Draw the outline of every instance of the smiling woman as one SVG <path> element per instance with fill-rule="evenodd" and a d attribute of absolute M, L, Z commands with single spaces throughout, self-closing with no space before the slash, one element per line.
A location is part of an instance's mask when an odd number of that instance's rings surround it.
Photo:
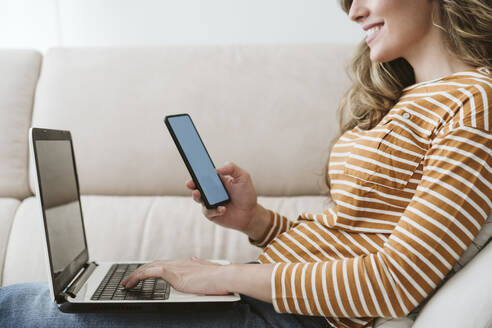
<path fill-rule="evenodd" d="M 490 2 L 483 0 L 450 1 L 434 0 L 399 1 L 340 0 L 341 7 L 351 19 L 359 23 L 365 30 L 373 24 L 380 24 L 380 37 L 371 36 L 360 44 L 350 66 L 352 85 L 339 105 L 340 119 L 349 118 L 341 121 L 341 133 L 356 126 L 366 129 L 375 126 L 400 98 L 403 89 L 415 83 L 445 75 L 442 65 L 454 65 L 446 70 L 450 72 L 472 67 L 490 67 L 492 58 L 492 11 Z"/>
<path fill-rule="evenodd" d="M 165 319 L 166 327 L 258 327 L 324 327 L 328 322 L 331 327 L 370 327 L 377 317 L 399 318 L 407 316 L 426 300 L 445 279 L 482 229 L 492 209 L 492 123 L 490 108 L 492 100 L 492 8 L 488 0 L 346 0 L 341 3 L 349 18 L 367 32 L 351 64 L 352 85 L 340 103 L 341 135 L 335 140 L 326 170 L 326 180 L 334 205 L 320 213 L 302 213 L 293 221 L 259 204 L 250 174 L 232 162 L 216 169 L 231 197 L 231 202 L 216 209 L 202 208 L 204 216 L 215 223 L 245 233 L 252 244 L 264 249 L 256 264 L 217 265 L 200 259 L 152 262 L 133 272 L 123 283 L 128 289 L 146 278 L 157 277 L 164 279 L 180 292 L 216 294 L 238 292 L 244 297 L 230 312 L 192 313 L 183 312 L 146 314 L 141 316 L 82 314 L 70 316 L 60 313 L 49 300 L 45 285 L 20 285 L 0 288 L 0 325 L 11 326 L 22 324 L 43 327 L 56 322 L 63 326 L 160 326 Z M 195 201 L 203 205 L 200 193 L 191 180 L 186 183 Z"/>

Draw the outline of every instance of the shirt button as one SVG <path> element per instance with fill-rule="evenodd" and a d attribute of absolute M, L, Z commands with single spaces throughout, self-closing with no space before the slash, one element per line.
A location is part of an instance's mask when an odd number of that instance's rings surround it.
<path fill-rule="evenodd" d="M 480 72 L 488 75 L 490 74 L 490 70 L 489 69 L 485 67 L 482 67 L 478 69 Z"/>
<path fill-rule="evenodd" d="M 409 113 L 405 112 L 403 115 L 404 120 L 405 119 L 409 119 L 411 115 Z"/>

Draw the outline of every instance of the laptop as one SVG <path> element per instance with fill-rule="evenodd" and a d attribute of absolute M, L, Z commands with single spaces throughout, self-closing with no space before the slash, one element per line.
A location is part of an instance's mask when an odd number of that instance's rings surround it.
<path fill-rule="evenodd" d="M 121 286 L 120 281 L 144 263 L 131 261 L 121 262 L 101 262 L 96 259 L 90 259 L 89 254 L 80 199 L 80 192 L 71 133 L 67 131 L 36 128 L 31 128 L 29 136 L 31 156 L 34 160 L 36 176 L 36 193 L 42 211 L 44 234 L 44 240 L 51 298 L 63 312 L 87 312 L 103 310 L 159 310 L 168 309 L 172 311 L 197 305 L 203 308 L 216 309 L 229 306 L 241 298 L 237 293 L 222 296 L 189 294 L 179 292 L 162 279 L 146 279 L 133 288 L 128 290 Z M 228 264 L 227 260 L 214 260 L 220 264 Z"/>

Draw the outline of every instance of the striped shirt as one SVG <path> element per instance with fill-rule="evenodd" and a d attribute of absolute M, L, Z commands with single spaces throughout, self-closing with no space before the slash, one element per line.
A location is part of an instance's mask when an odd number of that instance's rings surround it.
<path fill-rule="evenodd" d="M 428 296 L 439 284 L 471 243 L 483 225 L 492 208 L 492 119 L 489 104 L 492 100 L 492 75 L 487 68 L 478 68 L 410 86 L 404 89 L 399 101 L 372 130 L 362 130 L 357 127 L 343 134 L 334 146 L 330 158 L 329 174 L 331 181 L 331 196 L 335 204 L 321 213 L 301 213 L 295 222 L 270 210 L 270 225 L 261 239 L 249 242 L 265 249 L 258 259 L 260 263 L 276 263 L 272 275 L 272 302 L 276 312 L 323 316 L 335 327 L 367 327 L 375 317 L 404 317 Z"/>

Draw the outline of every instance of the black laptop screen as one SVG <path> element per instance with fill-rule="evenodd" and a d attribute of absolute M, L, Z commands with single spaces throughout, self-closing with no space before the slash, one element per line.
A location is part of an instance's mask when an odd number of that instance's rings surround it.
<path fill-rule="evenodd" d="M 73 278 L 73 266 L 77 259 L 86 250 L 86 246 L 81 209 L 79 201 L 77 180 L 70 140 L 35 140 L 38 175 L 40 185 L 47 237 L 52 272 L 56 287 L 61 287 Z"/>

